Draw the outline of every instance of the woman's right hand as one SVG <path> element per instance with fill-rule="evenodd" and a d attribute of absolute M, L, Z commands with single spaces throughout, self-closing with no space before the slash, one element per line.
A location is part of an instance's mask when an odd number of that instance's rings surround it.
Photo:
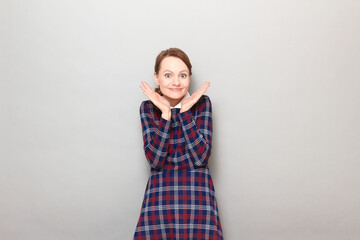
<path fill-rule="evenodd" d="M 147 82 L 143 81 L 142 81 L 140 87 L 143 91 L 143 92 L 152 102 L 152 103 L 160 109 L 162 113 L 162 117 L 168 120 L 172 119 L 171 118 L 171 114 L 170 103 L 163 97 L 152 89 L 150 85 Z"/>

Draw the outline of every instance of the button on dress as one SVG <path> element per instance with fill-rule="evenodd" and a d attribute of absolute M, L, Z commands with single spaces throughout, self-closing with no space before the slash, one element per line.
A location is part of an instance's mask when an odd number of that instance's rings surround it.
<path fill-rule="evenodd" d="M 222 240 L 223 236 L 213 182 L 207 164 L 211 154 L 212 138 L 212 109 L 210 99 L 207 95 L 203 95 L 191 109 L 181 113 L 179 107 L 171 108 L 171 119 L 167 120 L 161 117 L 161 111 L 149 100 L 141 102 L 140 115 L 143 134 L 145 156 L 151 167 L 149 179 L 146 186 L 139 219 L 135 231 L 134 240 L 186 240 L 190 239 L 203 240 Z"/>

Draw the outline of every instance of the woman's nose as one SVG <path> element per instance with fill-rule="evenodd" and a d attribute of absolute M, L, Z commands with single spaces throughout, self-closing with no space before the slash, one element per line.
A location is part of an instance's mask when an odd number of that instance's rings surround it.
<path fill-rule="evenodd" d="M 177 78 L 179 77 L 174 77 L 173 80 L 173 84 L 175 85 L 179 85 L 180 83 L 179 79 Z"/>

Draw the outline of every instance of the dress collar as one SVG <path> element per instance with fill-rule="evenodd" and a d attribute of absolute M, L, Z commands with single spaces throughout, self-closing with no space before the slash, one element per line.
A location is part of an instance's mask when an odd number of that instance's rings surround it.
<path fill-rule="evenodd" d="M 170 105 L 170 109 L 177 108 L 181 108 L 181 102 L 185 99 L 190 96 L 189 92 L 187 92 L 183 98 L 176 106 L 172 107 Z"/>

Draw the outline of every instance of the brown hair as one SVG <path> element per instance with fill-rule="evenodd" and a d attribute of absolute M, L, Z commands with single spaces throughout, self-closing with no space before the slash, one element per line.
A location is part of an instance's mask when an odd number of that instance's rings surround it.
<path fill-rule="evenodd" d="M 181 50 L 177 48 L 169 48 L 160 52 L 156 59 L 154 70 L 155 68 L 155 73 L 158 74 L 160 69 L 160 65 L 162 61 L 165 57 L 171 56 L 176 57 L 182 60 L 185 64 L 188 67 L 190 76 L 192 75 L 192 71 L 191 70 L 192 66 L 190 62 L 189 58 L 186 54 L 186 53 Z M 163 95 L 161 92 L 159 87 L 158 86 L 155 90 L 155 92 L 160 93 L 158 94 Z"/>

